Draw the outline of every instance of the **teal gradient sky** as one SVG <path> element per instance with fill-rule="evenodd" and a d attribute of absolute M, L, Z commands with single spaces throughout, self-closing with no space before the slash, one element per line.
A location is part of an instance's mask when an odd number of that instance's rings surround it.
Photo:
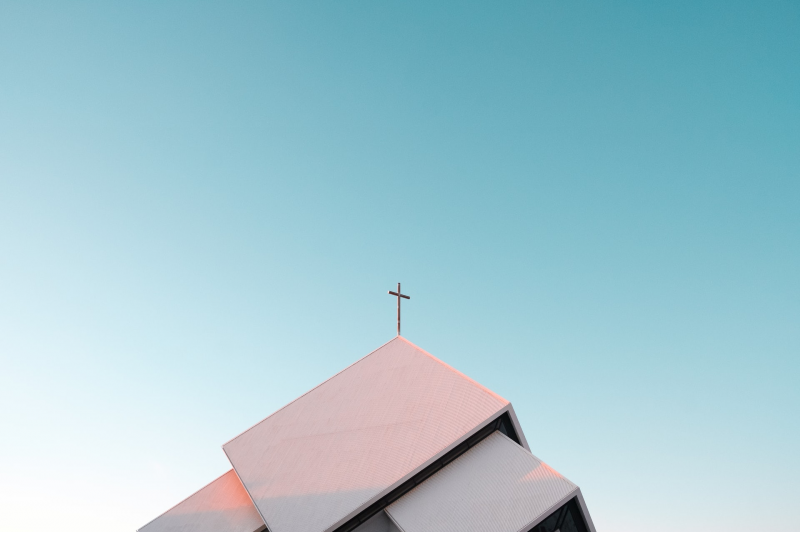
<path fill-rule="evenodd" d="M 395 334 L 395 301 L 385 293 L 400 281 L 412 299 L 404 304 L 403 336 L 513 402 L 534 453 L 581 487 L 600 530 L 800 530 L 800 46 L 800 2 L 724 2 L 446 3 L 0 2 L 0 529 L 134 530 L 228 469 L 221 444 L 386 341 Z"/>

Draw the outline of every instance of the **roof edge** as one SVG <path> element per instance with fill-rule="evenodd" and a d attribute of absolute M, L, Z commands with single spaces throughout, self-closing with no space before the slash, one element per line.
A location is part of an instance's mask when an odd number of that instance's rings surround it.
<path fill-rule="evenodd" d="M 521 444 L 528 452 L 532 452 L 523 431 L 520 423 L 516 415 L 513 405 L 509 401 L 509 417 L 514 427 Z"/>
<path fill-rule="evenodd" d="M 467 380 L 471 382 L 486 392 L 508 404 L 511 404 L 508 400 L 471 378 L 428 352 L 405 338 L 398 335 L 396 338 L 400 339 L 421 352 L 438 363 Z"/>
<path fill-rule="evenodd" d="M 342 518 L 323 529 L 323 531 L 333 531 L 345 524 L 351 519 L 380 499 L 391 492 L 457 447 L 477 433 L 489 423 L 501 416 L 508 411 L 510 404 L 509 403 L 466 432 L 459 438 L 443 448 L 438 452 L 416 468 L 411 471 L 391 485 L 374 496 L 368 499 Z"/>
<path fill-rule="evenodd" d="M 304 393 L 271 413 L 267 416 L 222 444 L 223 451 L 225 446 L 232 442 L 272 416 L 304 397 L 334 378 L 373 354 L 395 340 L 403 337 L 396 336 L 379 347 L 373 350 L 366 355 L 359 359 Z"/>
<path fill-rule="evenodd" d="M 223 447 L 223 451 L 225 454 L 232 467 L 232 471 L 233 471 L 237 478 L 237 479 L 244 489 L 254 508 L 264 524 L 264 525 L 268 531 L 272 531 L 264 516 L 259 508 L 256 504 L 249 490 L 242 480 L 237 471 L 235 466 L 226 452 Z"/>
<path fill-rule="evenodd" d="M 570 500 L 580 493 L 579 487 L 575 486 L 575 488 L 566 496 L 553 505 L 528 524 L 518 531 L 529 531 L 547 518 L 555 511 L 565 504 Z"/>
<path fill-rule="evenodd" d="M 138 533 L 149 525 L 179 506 L 193 497 L 203 490 L 210 486 L 231 472 L 234 472 L 239 482 L 246 491 L 247 490 L 233 467 L 224 473 L 194 492 L 160 514 L 136 530 Z M 261 515 L 256 506 L 253 504 L 260 517 Z"/>

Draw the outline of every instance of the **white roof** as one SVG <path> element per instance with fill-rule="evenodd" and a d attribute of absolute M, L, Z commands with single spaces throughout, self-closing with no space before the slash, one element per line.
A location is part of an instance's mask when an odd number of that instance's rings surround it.
<path fill-rule="evenodd" d="M 386 512 L 404 531 L 527 531 L 579 492 L 578 487 L 500 432 L 494 432 L 451 463 L 386 508 Z"/>
<path fill-rule="evenodd" d="M 230 470 L 137 531 L 257 531 L 264 527 L 264 523 L 251 501 L 234 471 Z"/>
<path fill-rule="evenodd" d="M 270 531 L 321 531 L 334 529 L 510 407 L 507 401 L 401 337 L 397 337 L 222 446 Z"/>

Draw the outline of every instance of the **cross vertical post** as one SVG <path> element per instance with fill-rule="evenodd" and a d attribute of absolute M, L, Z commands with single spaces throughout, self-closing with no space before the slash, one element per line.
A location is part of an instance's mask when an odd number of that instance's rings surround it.
<path fill-rule="evenodd" d="M 389 291 L 388 290 L 388 294 L 393 295 L 397 297 L 397 336 L 400 336 L 401 312 L 401 298 L 410 299 L 410 296 L 405 295 L 401 293 L 401 285 L 398 281 L 397 288 L 397 292 Z"/>

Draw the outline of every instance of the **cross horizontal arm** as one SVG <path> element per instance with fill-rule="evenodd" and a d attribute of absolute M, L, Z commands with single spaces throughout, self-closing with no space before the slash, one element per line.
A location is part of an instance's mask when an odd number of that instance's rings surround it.
<path fill-rule="evenodd" d="M 401 297 L 406 299 L 410 299 L 410 296 L 405 295 L 396 293 L 397 292 L 389 291 L 387 292 L 392 295 Z"/>

